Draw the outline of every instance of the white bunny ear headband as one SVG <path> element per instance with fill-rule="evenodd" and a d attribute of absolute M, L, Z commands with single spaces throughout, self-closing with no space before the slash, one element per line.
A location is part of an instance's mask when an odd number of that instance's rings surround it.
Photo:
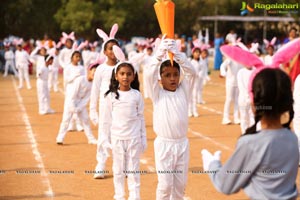
<path fill-rule="evenodd" d="M 36 45 L 38 49 L 44 48 L 44 49 L 48 50 L 49 48 L 49 42 L 47 41 L 43 43 L 42 42 L 38 40 L 37 42 L 36 40 Z"/>
<path fill-rule="evenodd" d="M 62 37 L 61 41 L 64 45 L 67 39 L 70 39 L 74 41 L 75 39 L 75 35 L 74 34 L 76 33 L 72 32 L 70 34 L 64 33 L 66 32 L 62 32 Z"/>
<path fill-rule="evenodd" d="M 116 73 L 117 70 L 120 65 L 126 63 L 133 66 L 134 70 L 134 73 L 137 73 L 137 70 L 135 66 L 135 63 L 138 63 L 139 60 L 143 58 L 144 54 L 142 53 L 138 53 L 131 57 L 130 60 L 126 61 L 125 55 L 120 47 L 119 47 L 115 45 L 113 47 L 113 51 L 116 57 L 119 61 L 119 64 L 118 62 L 114 69 L 114 73 Z"/>
<path fill-rule="evenodd" d="M 267 49 L 269 46 L 273 46 L 273 48 L 275 44 L 277 39 L 276 37 L 273 37 L 271 41 L 269 41 L 266 39 L 263 40 L 264 43 Z"/>
<path fill-rule="evenodd" d="M 118 30 L 118 24 L 114 24 L 111 29 L 109 36 L 102 30 L 98 28 L 97 30 L 96 28 L 96 31 L 99 37 L 101 37 L 103 39 L 102 50 L 103 51 L 104 51 L 104 47 L 106 44 L 108 42 L 112 40 L 118 41 L 115 38 L 115 36 Z"/>

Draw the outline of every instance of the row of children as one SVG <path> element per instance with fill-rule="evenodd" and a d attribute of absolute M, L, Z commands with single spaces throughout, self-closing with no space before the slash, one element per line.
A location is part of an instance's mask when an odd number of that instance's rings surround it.
<path fill-rule="evenodd" d="M 70 54 L 65 56 L 67 63 L 64 68 L 65 99 L 63 119 L 56 140 L 57 144 L 62 144 L 72 117 L 76 114 L 84 124 L 84 131 L 90 143 L 97 143 L 97 164 L 95 178 L 104 178 L 105 164 L 111 148 L 112 150 L 115 194 L 114 199 L 124 199 L 125 193 L 124 182 L 127 175 L 128 181 L 129 199 L 140 199 L 140 174 L 131 172 L 139 172 L 139 157 L 147 146 L 147 140 L 143 113 L 144 103 L 139 88 L 136 60 L 130 58 L 127 62 L 115 38 L 118 25 L 114 25 L 109 36 L 98 28 L 97 33 L 103 40 L 102 52 L 106 57 L 89 66 L 85 75 L 83 66 L 78 65 L 82 56 L 79 51 L 70 50 Z M 296 137 L 287 129 L 293 116 L 289 115 L 283 124 L 280 120 L 283 115 L 293 107 L 292 87 L 288 76 L 278 69 L 266 69 L 257 73 L 251 85 L 253 97 L 249 99 L 254 108 L 254 125 L 246 130 L 246 135 L 239 140 L 237 149 L 231 159 L 222 167 L 220 161 L 220 151 L 212 155 L 206 150 L 202 151 L 204 168 L 217 172 L 210 175 L 218 191 L 226 193 L 235 193 L 241 188 L 245 188 L 246 193 L 252 198 L 273 199 L 286 199 L 296 197 L 297 193 L 295 182 L 297 174 L 299 159 L 299 151 Z M 148 86 L 148 94 L 153 103 L 153 128 L 157 136 L 154 143 L 155 161 L 158 179 L 156 194 L 156 199 L 183 199 L 187 178 L 189 158 L 189 142 L 187 137 L 189 108 L 189 104 L 191 100 L 194 82 L 199 73 L 183 53 L 179 50 L 175 40 L 162 38 L 158 40 L 155 52 L 145 76 L 145 82 Z M 267 187 L 269 182 L 273 182 L 269 175 L 260 171 L 267 171 L 284 170 L 286 173 L 276 174 L 276 181 L 282 187 Z M 89 118 L 98 127 L 98 141 L 96 141 L 90 130 L 86 106 L 90 97 Z M 249 168 L 250 174 L 229 174 L 225 172 L 231 169 L 242 170 Z M 170 61 L 167 56 L 168 51 L 174 54 L 174 62 Z M 285 156 L 280 160 L 276 159 L 283 153 L 296 156 Z M 261 123 L 260 132 L 256 131 L 257 122 Z M 202 48 L 203 60 L 208 53 Z M 47 55 L 46 63 L 52 59 Z M 272 109 L 261 109 L 271 106 Z M 281 150 L 284 146 L 285 150 Z"/>
<path fill-rule="evenodd" d="M 236 192 L 243 188 L 250 197 L 256 199 L 285 199 L 296 198 L 297 190 L 295 182 L 298 170 L 299 156 L 298 142 L 295 134 L 288 130 L 293 115 L 286 115 L 287 112 L 292 114 L 293 104 L 292 85 L 290 79 L 282 70 L 268 68 L 257 72 L 251 83 L 250 103 L 253 108 L 255 125 L 246 127 L 245 135 L 239 140 L 237 148 L 227 163 L 222 167 L 220 161 L 220 151 L 212 155 L 206 150 L 202 150 L 204 169 L 217 172 L 210 175 L 215 186 L 219 191 L 227 194 Z M 98 140 L 96 173 L 94 178 L 102 178 L 109 150 L 112 149 L 115 193 L 114 199 L 124 199 L 125 194 L 124 183 L 126 175 L 128 180 L 129 199 L 140 199 L 140 174 L 131 172 L 139 172 L 139 155 L 146 149 L 147 143 L 143 113 L 143 99 L 138 91 L 139 86 L 137 76 L 137 70 L 131 60 L 127 61 L 118 46 L 118 42 L 114 37 L 117 26 L 113 26 L 110 37 L 98 29 L 98 34 L 104 39 L 103 52 L 106 56 L 106 61 L 97 67 L 93 84 L 90 105 L 90 118 L 93 123 L 98 125 Z M 145 78 L 149 87 L 148 94 L 153 103 L 153 128 L 157 136 L 154 143 L 155 159 L 158 180 L 156 199 L 183 199 L 187 178 L 189 155 L 189 142 L 187 138 L 188 122 L 188 107 L 191 96 L 191 88 L 196 75 L 195 70 L 183 53 L 179 52 L 175 40 L 163 38 L 159 43 Z M 173 64 L 167 57 L 167 51 L 174 54 Z M 268 187 L 275 181 L 280 187 Z M 283 153 L 290 156 L 285 156 L 281 160 L 277 160 Z M 258 122 L 262 123 L 258 132 L 256 128 Z M 248 168 L 248 173 L 238 173 Z M 252 58 L 247 54 L 245 60 Z M 236 173 L 227 173 L 232 170 Z"/>

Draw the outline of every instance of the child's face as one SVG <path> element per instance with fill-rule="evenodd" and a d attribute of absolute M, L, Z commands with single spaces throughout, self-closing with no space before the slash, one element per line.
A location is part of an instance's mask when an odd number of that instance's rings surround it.
<path fill-rule="evenodd" d="M 77 53 L 73 55 L 72 59 L 72 63 L 75 65 L 77 65 L 81 60 L 81 55 L 78 53 Z"/>
<path fill-rule="evenodd" d="M 200 52 L 197 48 L 193 53 L 193 59 L 194 59 L 198 60 L 200 56 Z"/>
<path fill-rule="evenodd" d="M 40 55 L 45 56 L 46 54 L 46 49 L 45 48 L 41 48 L 40 51 Z"/>
<path fill-rule="evenodd" d="M 209 53 L 205 50 L 204 49 L 201 53 L 201 57 L 204 59 L 207 58 L 208 54 Z"/>
<path fill-rule="evenodd" d="M 96 71 L 96 67 L 93 68 L 89 70 L 88 71 L 88 75 L 87 73 L 88 77 L 88 81 L 93 81 L 95 72 Z"/>
<path fill-rule="evenodd" d="M 273 55 L 274 51 L 275 50 L 271 47 L 269 47 L 268 46 L 267 51 L 269 55 Z"/>
<path fill-rule="evenodd" d="M 116 61 L 116 58 L 114 54 L 112 46 L 113 48 L 114 44 L 115 46 L 116 44 L 112 42 L 108 42 L 105 50 L 104 53 L 108 58 L 110 60 Z"/>
<path fill-rule="evenodd" d="M 71 39 L 67 39 L 66 42 L 65 46 L 70 49 L 72 48 L 73 42 Z"/>
<path fill-rule="evenodd" d="M 176 91 L 176 90 L 178 86 L 180 77 L 180 73 L 178 69 L 175 67 L 169 66 L 164 68 L 163 69 L 161 75 L 161 83 L 164 89 L 170 91 Z"/>
<path fill-rule="evenodd" d="M 121 66 L 117 71 L 117 73 L 115 75 L 116 80 L 119 82 L 120 90 L 121 90 L 125 91 L 130 89 L 130 86 L 135 77 L 133 70 L 128 66 Z"/>

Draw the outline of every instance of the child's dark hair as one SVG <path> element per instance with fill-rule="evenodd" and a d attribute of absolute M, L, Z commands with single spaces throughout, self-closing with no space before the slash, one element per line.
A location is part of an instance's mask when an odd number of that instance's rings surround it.
<path fill-rule="evenodd" d="M 77 50 L 73 52 L 71 56 L 71 60 L 75 54 L 79 54 L 81 57 L 81 55 L 80 51 L 77 51 Z"/>
<path fill-rule="evenodd" d="M 269 119 L 276 119 L 280 118 L 281 114 L 288 111 L 290 115 L 289 121 L 285 124 L 283 124 L 283 127 L 290 128 L 290 124 L 293 118 L 294 113 L 293 110 L 293 97 L 290 77 L 286 73 L 279 69 L 272 69 L 268 68 L 264 69 L 257 74 L 253 80 L 252 85 L 253 98 L 253 102 L 255 107 L 255 124 L 247 129 L 245 134 L 253 134 L 257 133 L 256 126 L 263 116 Z"/>
<path fill-rule="evenodd" d="M 160 76 L 162 73 L 164 68 L 169 67 L 171 66 L 176 68 L 177 68 L 180 74 L 180 67 L 178 63 L 174 60 L 173 61 L 173 66 L 172 65 L 170 60 L 167 60 L 163 62 L 162 63 L 160 66 Z"/>
<path fill-rule="evenodd" d="M 109 40 L 105 43 L 103 48 L 104 48 L 105 51 L 107 49 L 107 45 L 110 43 L 115 43 L 118 47 L 119 45 L 119 44 L 117 40 L 115 39 L 111 39 Z"/>
<path fill-rule="evenodd" d="M 138 75 L 139 74 L 135 73 L 134 67 L 129 63 L 122 63 L 117 67 L 116 71 L 114 70 L 113 69 L 112 74 L 110 82 L 109 89 L 105 94 L 104 96 L 106 97 L 109 93 L 115 93 L 116 95 L 116 99 L 119 99 L 119 94 L 118 92 L 119 84 L 118 80 L 116 80 L 115 76 L 122 67 L 130 67 L 132 70 L 133 74 L 135 74 L 134 80 L 131 82 L 130 87 L 139 91 L 139 82 Z"/>

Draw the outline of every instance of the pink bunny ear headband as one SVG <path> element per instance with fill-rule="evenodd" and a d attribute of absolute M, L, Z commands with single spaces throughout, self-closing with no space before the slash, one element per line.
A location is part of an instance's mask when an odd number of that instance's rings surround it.
<path fill-rule="evenodd" d="M 96 61 L 92 63 L 88 66 L 88 70 L 91 70 L 93 68 L 97 68 L 98 66 L 99 65 L 105 62 L 106 58 L 105 55 L 101 54 L 100 55 L 96 60 Z"/>
<path fill-rule="evenodd" d="M 61 41 L 64 45 L 67 39 L 70 39 L 74 41 L 75 39 L 75 35 L 74 34 L 76 33 L 72 32 L 70 34 L 64 33 L 66 32 L 62 32 L 62 37 Z"/>
<path fill-rule="evenodd" d="M 277 39 L 276 37 L 273 37 L 271 41 L 269 41 L 266 39 L 263 40 L 263 41 L 265 44 L 266 48 L 268 48 L 270 46 L 274 47 L 275 43 Z"/>
<path fill-rule="evenodd" d="M 16 46 L 21 45 L 22 45 L 23 41 L 24 42 L 22 38 L 20 39 L 15 39 L 13 42 Z"/>
<path fill-rule="evenodd" d="M 99 37 L 101 37 L 103 39 L 102 50 L 103 51 L 104 51 L 104 47 L 106 44 L 108 42 L 112 40 L 118 41 L 115 38 L 115 36 L 118 30 L 118 24 L 114 24 L 111 29 L 109 36 L 102 30 L 98 28 L 96 31 Z"/>
<path fill-rule="evenodd" d="M 134 73 L 137 73 L 137 69 L 135 67 L 135 63 L 137 63 L 144 55 L 145 54 L 141 53 L 136 54 L 129 59 L 131 60 L 126 61 L 125 55 L 120 47 L 119 47 L 115 45 L 113 47 L 113 51 L 116 57 L 119 61 L 119 64 L 118 62 L 114 69 L 114 73 L 116 73 L 117 70 L 120 65 L 126 63 L 132 65 L 134 69 Z"/>
<path fill-rule="evenodd" d="M 40 41 L 36 41 L 36 45 L 38 49 L 44 48 L 44 49 L 48 50 L 49 48 L 49 42 L 47 41 L 43 43 Z"/>
<path fill-rule="evenodd" d="M 252 74 L 249 81 L 248 90 L 251 99 L 253 102 L 252 83 L 254 78 L 262 69 L 269 68 L 279 68 L 279 65 L 287 62 L 300 52 L 300 38 L 298 38 L 282 46 L 274 55 L 272 60 L 272 64 L 269 66 L 265 66 L 261 60 L 260 61 L 259 57 L 249 52 L 238 47 L 229 45 L 225 45 L 220 48 L 222 53 L 226 56 L 235 61 L 243 65 L 248 66 L 255 66 L 256 68 Z"/>

